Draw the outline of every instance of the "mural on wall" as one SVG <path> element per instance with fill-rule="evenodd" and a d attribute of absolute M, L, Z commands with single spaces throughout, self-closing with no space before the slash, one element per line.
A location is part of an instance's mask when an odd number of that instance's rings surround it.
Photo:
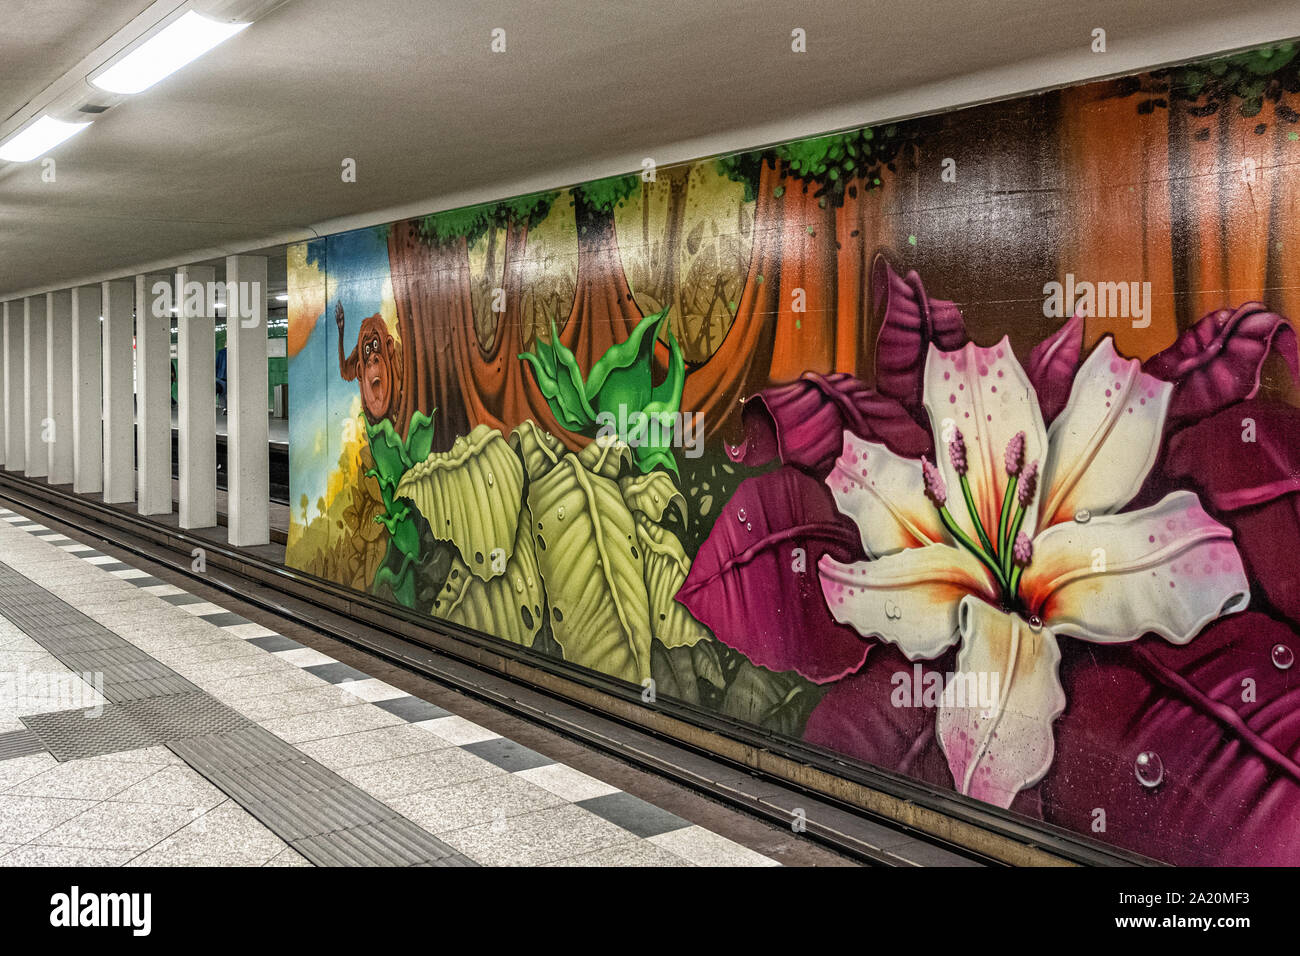
<path fill-rule="evenodd" d="M 1300 58 L 1292 44 L 887 126 L 870 127 L 346 233 L 289 249 L 292 515 L 288 564 L 430 615 L 714 713 L 1160 860 L 1178 863 L 1300 863 L 1300 688 L 1292 664 L 1300 643 L 1300 357 L 1289 316 L 1300 311 Z"/>

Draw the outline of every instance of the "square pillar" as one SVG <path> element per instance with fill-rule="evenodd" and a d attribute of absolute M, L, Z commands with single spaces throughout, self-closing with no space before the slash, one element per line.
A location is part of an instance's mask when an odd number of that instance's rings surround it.
<path fill-rule="evenodd" d="M 175 299 L 178 309 L 178 429 L 179 527 L 188 529 L 214 527 L 217 523 L 215 363 L 215 315 L 207 291 L 215 281 L 215 268 L 186 266 L 177 270 Z"/>
<path fill-rule="evenodd" d="M 5 463 L 6 470 L 22 471 L 26 465 L 25 373 L 23 354 L 24 348 L 24 328 L 25 320 L 23 303 L 15 301 L 5 304 L 3 336 L 6 396 L 5 411 L 5 440 L 6 444 Z"/>
<path fill-rule="evenodd" d="M 103 326 L 102 331 L 102 382 L 104 434 L 103 443 L 104 473 L 103 499 L 107 504 L 133 501 L 135 491 L 134 468 L 134 401 L 133 310 L 135 289 L 133 280 L 106 281 L 102 285 Z"/>
<path fill-rule="evenodd" d="M 255 256 L 232 256 L 227 258 L 227 432 L 228 518 L 229 543 L 235 547 L 269 544 L 268 367 L 266 306 L 267 258 Z"/>
<path fill-rule="evenodd" d="M 51 430 L 50 435 L 48 464 L 50 484 L 67 484 L 73 481 L 73 424 L 72 417 L 73 399 L 72 376 L 72 295 L 70 291 L 48 293 L 46 297 L 46 361 L 47 407 Z"/>
<path fill-rule="evenodd" d="M 0 305 L 0 466 L 5 462 L 7 452 L 6 441 L 9 413 L 7 364 L 5 358 L 5 327 L 8 323 L 10 303 L 6 302 Z"/>
<path fill-rule="evenodd" d="M 48 474 L 48 443 L 50 436 L 47 412 L 47 398 L 46 297 L 41 296 L 24 299 L 24 326 L 25 330 L 24 361 L 25 386 L 24 393 L 26 429 L 26 476 L 41 477 Z"/>
<path fill-rule="evenodd" d="M 143 515 L 168 514 L 172 511 L 170 333 L 172 296 L 171 283 L 167 277 L 136 276 L 135 343 L 136 367 L 136 460 L 138 491 L 138 512 Z"/>
<path fill-rule="evenodd" d="M 103 413 L 101 338 L 102 290 L 100 286 L 85 286 L 73 289 L 71 294 L 72 348 L 71 358 L 72 376 L 73 491 L 80 494 L 99 493 L 103 487 Z"/>

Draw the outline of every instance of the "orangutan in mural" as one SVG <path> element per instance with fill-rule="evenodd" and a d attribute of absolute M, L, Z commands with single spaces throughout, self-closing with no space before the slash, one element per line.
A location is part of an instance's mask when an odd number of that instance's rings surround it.
<path fill-rule="evenodd" d="M 385 418 L 391 417 L 400 393 L 400 382 L 397 377 L 396 343 L 379 314 L 372 315 L 363 320 L 357 342 L 350 355 L 344 356 L 344 310 L 340 300 L 336 305 L 335 318 L 339 334 L 338 347 L 340 374 L 346 382 L 360 379 L 362 403 L 367 422 L 373 425 Z"/>

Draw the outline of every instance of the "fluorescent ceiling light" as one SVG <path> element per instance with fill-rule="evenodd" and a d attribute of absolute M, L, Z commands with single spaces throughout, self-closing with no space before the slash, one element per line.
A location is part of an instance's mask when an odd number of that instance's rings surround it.
<path fill-rule="evenodd" d="M 276 295 L 275 300 L 281 302 L 287 302 L 289 298 L 288 293 Z"/>
<path fill-rule="evenodd" d="M 54 119 L 48 115 L 44 115 L 38 120 L 20 131 L 0 145 L 0 160 L 12 162 L 27 162 L 40 156 L 65 141 L 91 124 L 90 122 L 70 123 Z"/>
<path fill-rule="evenodd" d="M 94 85 L 109 92 L 120 94 L 135 94 L 145 90 L 249 26 L 247 22 L 220 22 L 209 19 L 193 11 L 189 11 L 112 65 L 90 79 Z"/>

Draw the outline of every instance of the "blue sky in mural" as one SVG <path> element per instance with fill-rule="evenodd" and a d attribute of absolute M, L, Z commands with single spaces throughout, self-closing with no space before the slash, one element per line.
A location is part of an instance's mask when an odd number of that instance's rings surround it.
<path fill-rule="evenodd" d="M 389 268 L 386 236 L 382 229 L 368 228 L 329 237 L 312 245 L 308 257 L 327 274 L 328 302 L 302 349 L 290 359 L 289 369 L 292 410 L 290 417 L 290 447 L 293 507 L 297 509 L 304 493 L 314 514 L 317 499 L 325 494 L 329 471 L 336 467 L 340 450 L 340 434 L 358 391 L 358 384 L 342 380 L 338 366 L 338 349 L 334 310 L 336 302 L 342 301 L 345 314 L 344 351 L 348 354 L 356 342 L 363 319 L 381 310 Z"/>

